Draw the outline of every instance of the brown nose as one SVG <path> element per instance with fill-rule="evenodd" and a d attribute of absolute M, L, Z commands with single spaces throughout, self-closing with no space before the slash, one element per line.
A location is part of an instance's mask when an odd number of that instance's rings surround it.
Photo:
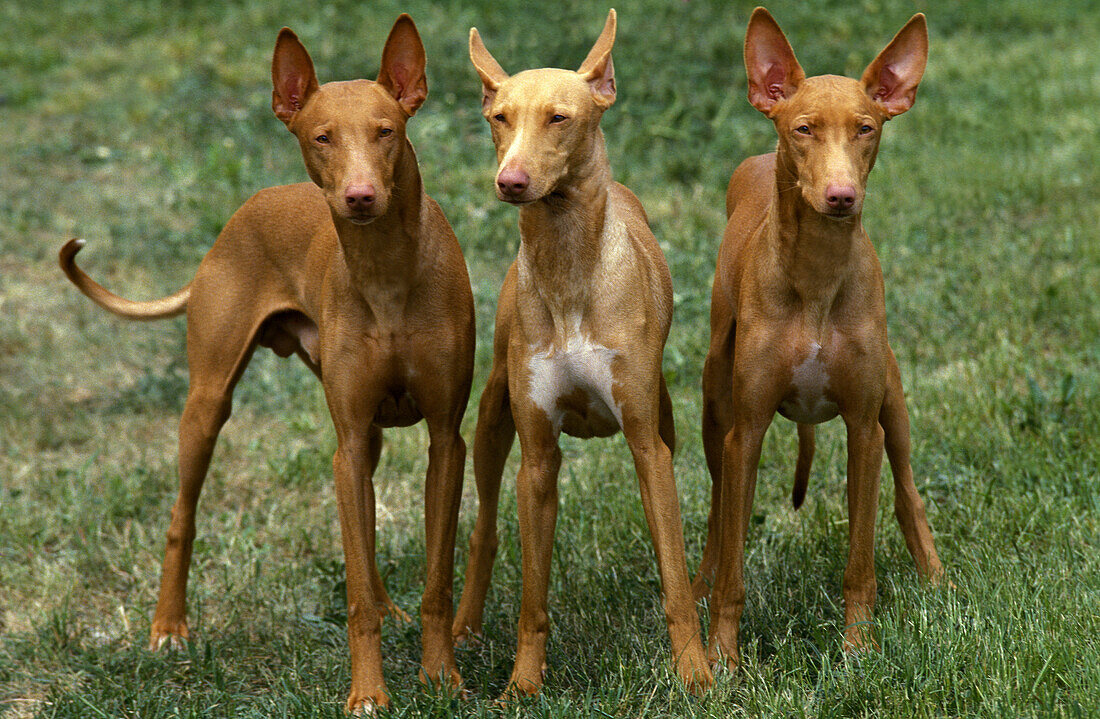
<path fill-rule="evenodd" d="M 365 184 L 361 185 L 349 185 L 345 191 L 345 200 L 349 208 L 353 210 L 365 210 L 370 208 L 373 204 L 375 200 L 375 188 L 370 184 Z"/>
<path fill-rule="evenodd" d="M 856 198 L 855 187 L 849 186 L 829 185 L 826 189 L 826 202 L 830 209 L 844 211 L 850 211 L 854 206 Z"/>
<path fill-rule="evenodd" d="M 505 169 L 498 174 L 497 179 L 497 185 L 502 196 L 514 198 L 518 197 L 524 193 L 528 187 L 530 179 L 527 173 L 520 169 Z"/>

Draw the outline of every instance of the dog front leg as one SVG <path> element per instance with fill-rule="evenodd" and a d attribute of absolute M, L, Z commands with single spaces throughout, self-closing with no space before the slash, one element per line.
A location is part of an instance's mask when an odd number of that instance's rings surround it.
<path fill-rule="evenodd" d="M 739 626 L 745 603 L 744 568 L 745 543 L 751 511 L 763 438 L 770 423 L 771 414 L 750 414 L 752 407 L 742 407 L 737 414 L 738 418 L 724 440 L 721 502 L 718 519 L 721 523 L 719 534 L 718 568 L 711 603 L 711 622 L 708 645 L 708 657 L 713 665 L 724 660 L 730 669 L 735 669 L 739 663 Z"/>
<path fill-rule="evenodd" d="M 558 504 L 557 478 L 561 462 L 561 455 L 556 436 L 545 417 L 539 430 L 524 432 L 521 423 L 520 433 L 522 460 L 517 479 L 517 497 L 522 556 L 522 596 L 518 626 L 516 659 L 506 695 L 537 693 L 541 688 L 546 667 L 546 647 L 549 630 L 547 599 Z"/>
<path fill-rule="evenodd" d="M 370 571 L 369 549 L 373 547 L 375 508 L 373 484 L 369 474 L 368 437 L 356 434 L 349 437 L 340 435 L 333 465 L 336 495 L 346 567 L 349 650 L 351 655 L 351 688 L 346 707 L 349 712 L 370 712 L 390 705 L 382 672 L 381 653 L 381 622 Z"/>
<path fill-rule="evenodd" d="M 843 582 L 843 592 L 845 603 L 845 648 L 850 650 L 858 649 L 875 644 L 871 627 L 876 588 L 874 569 L 874 537 L 883 444 L 883 431 L 876 416 L 854 420 L 845 417 L 848 437 L 848 473 L 847 486 L 849 517 L 849 556 Z"/>
<path fill-rule="evenodd" d="M 505 464 L 516 435 L 509 399 L 506 369 L 502 361 L 494 369 L 481 396 L 473 450 L 474 471 L 478 497 L 478 509 L 475 527 L 470 539 L 469 557 L 464 587 L 455 618 L 452 632 L 456 645 L 471 635 L 481 635 L 484 606 L 492 575 L 494 559 L 498 548 L 497 521 L 500 485 Z"/>
<path fill-rule="evenodd" d="M 656 554 L 664 597 L 664 604 L 675 668 L 680 678 L 691 691 L 698 693 L 710 687 L 713 680 L 701 642 L 699 621 L 691 591 L 686 563 L 681 515 L 673 474 L 671 452 L 658 432 L 657 406 L 653 402 L 654 406 L 640 408 L 640 413 L 629 407 L 624 408 L 623 429 L 634 459 L 644 508 Z"/>
<path fill-rule="evenodd" d="M 458 512 L 461 499 L 466 446 L 459 432 L 460 414 L 442 419 L 427 417 L 430 437 L 429 459 L 425 488 L 426 579 L 421 608 L 422 630 L 422 664 L 420 678 L 424 683 L 445 681 L 453 688 L 461 688 L 462 680 L 455 661 L 451 628 L 453 617 L 454 554 Z"/>

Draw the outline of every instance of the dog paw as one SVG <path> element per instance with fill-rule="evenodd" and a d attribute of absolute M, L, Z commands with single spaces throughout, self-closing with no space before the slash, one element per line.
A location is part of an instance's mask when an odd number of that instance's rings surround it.
<path fill-rule="evenodd" d="M 185 621 L 169 623 L 160 623 L 154 622 L 150 633 L 149 650 L 155 652 L 165 649 L 171 651 L 183 650 L 186 646 L 189 638 L 188 628 Z"/>
<path fill-rule="evenodd" d="M 546 663 L 542 663 L 540 669 L 535 671 L 521 668 L 517 661 L 517 665 L 513 670 L 507 689 L 497 700 L 497 705 L 503 705 L 523 698 L 537 695 L 541 691 L 547 669 Z"/>
<path fill-rule="evenodd" d="M 714 672 L 724 668 L 731 672 L 737 672 L 740 663 L 739 646 L 739 630 L 736 624 L 727 621 L 723 623 L 712 614 L 711 634 L 706 652 L 707 661 Z"/>
<path fill-rule="evenodd" d="M 849 654 L 857 654 L 870 651 L 879 651 L 879 646 L 873 634 L 873 622 L 869 620 L 861 620 L 849 624 L 845 629 L 845 637 L 843 645 L 844 651 Z"/>
<path fill-rule="evenodd" d="M 391 601 L 388 601 L 379 605 L 379 616 L 382 621 L 388 616 L 392 617 L 394 621 L 400 624 L 408 624 L 412 622 L 412 617 L 406 612 Z"/>
<path fill-rule="evenodd" d="M 354 717 L 377 717 L 380 711 L 388 708 L 390 704 L 389 696 L 384 689 L 379 688 L 371 692 L 361 693 L 353 690 L 349 696 L 346 706 L 346 711 Z"/>
<path fill-rule="evenodd" d="M 483 642 L 483 637 L 481 631 L 475 631 L 467 627 L 462 629 L 454 629 L 452 633 L 453 635 L 453 645 L 457 647 L 465 645 L 471 647 L 480 646 Z"/>
<path fill-rule="evenodd" d="M 942 566 L 937 563 L 927 574 L 922 574 L 922 579 L 927 587 L 934 589 L 944 589 L 953 591 L 957 589 L 955 583 L 948 579 Z"/>
<path fill-rule="evenodd" d="M 689 692 L 695 695 L 700 695 L 706 692 L 713 686 L 714 678 L 707 658 L 700 647 L 697 651 L 685 651 L 675 663 L 675 670 Z"/>

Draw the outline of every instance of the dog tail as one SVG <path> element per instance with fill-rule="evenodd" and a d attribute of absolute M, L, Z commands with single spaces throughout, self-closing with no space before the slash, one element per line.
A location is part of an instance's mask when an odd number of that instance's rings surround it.
<path fill-rule="evenodd" d="M 799 509 L 804 501 L 813 457 L 815 449 L 815 438 L 813 425 L 799 423 L 797 427 L 798 437 L 798 455 L 796 466 L 794 484 L 792 492 L 792 503 L 795 510 Z"/>
<path fill-rule="evenodd" d="M 126 299 L 112 293 L 92 279 L 75 264 L 75 257 L 85 244 L 84 239 L 71 239 L 59 251 L 59 265 L 66 275 L 80 291 L 101 307 L 119 316 L 136 320 L 149 321 L 171 317 L 181 314 L 185 309 L 190 296 L 190 285 L 186 286 L 172 295 L 159 299 L 145 302 L 139 302 Z"/>

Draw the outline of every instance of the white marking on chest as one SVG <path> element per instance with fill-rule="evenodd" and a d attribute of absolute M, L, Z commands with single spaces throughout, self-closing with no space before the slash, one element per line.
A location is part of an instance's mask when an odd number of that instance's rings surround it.
<path fill-rule="evenodd" d="M 792 369 L 791 387 L 795 394 L 794 398 L 783 402 L 780 407 L 784 415 L 798 422 L 816 424 L 835 417 L 839 411 L 836 403 L 827 398 L 825 393 L 829 384 L 829 376 L 826 364 L 819 359 L 821 345 L 814 342 L 806 359 Z"/>
<path fill-rule="evenodd" d="M 615 402 L 612 392 L 614 381 L 611 365 L 619 353 L 596 342 L 581 331 L 577 320 L 573 330 L 566 335 L 564 345 L 549 347 L 532 353 L 529 362 L 530 379 L 529 398 L 548 415 L 556 431 L 560 431 L 564 416 L 558 400 L 580 388 L 588 395 L 588 411 L 597 420 L 607 423 L 612 421 L 620 427 L 622 423 L 621 407 Z"/>

